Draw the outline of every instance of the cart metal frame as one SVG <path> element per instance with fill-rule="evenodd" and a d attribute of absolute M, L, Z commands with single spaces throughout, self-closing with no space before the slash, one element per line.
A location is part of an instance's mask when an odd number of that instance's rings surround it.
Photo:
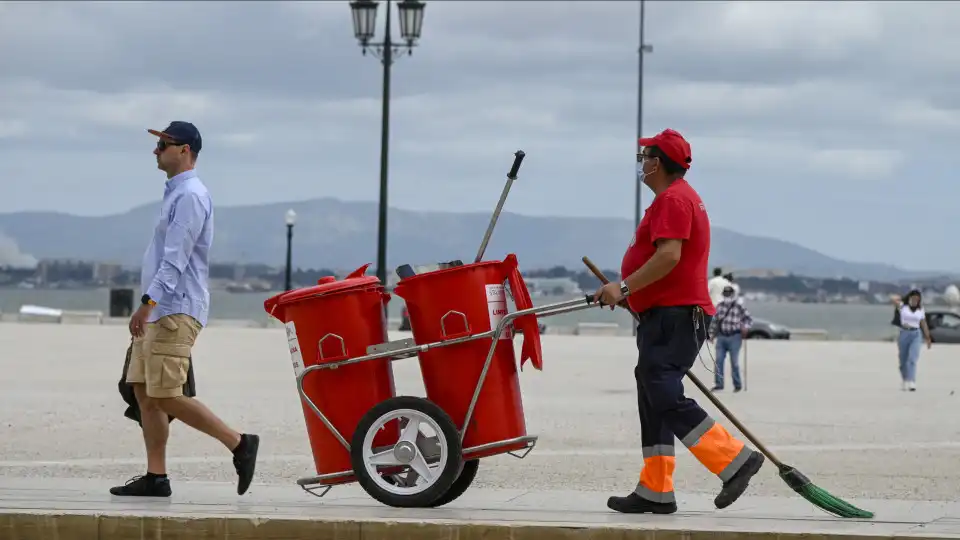
<path fill-rule="evenodd" d="M 366 355 L 333 362 L 317 364 L 305 368 L 297 377 L 298 393 L 347 451 L 351 450 L 350 444 L 304 391 L 303 380 L 309 373 L 326 369 L 337 369 L 345 366 L 373 360 L 395 360 L 414 357 L 428 350 L 456 345 L 480 339 L 492 339 L 491 345 L 470 402 L 462 428 L 459 432 L 461 442 L 463 441 L 500 338 L 506 328 L 517 318 L 529 315 L 545 317 L 603 306 L 598 302 L 594 304 L 592 294 L 585 297 L 507 313 L 492 330 L 470 335 L 454 337 L 427 344 L 416 344 L 412 338 L 386 342 L 368 347 Z M 322 497 L 331 489 L 342 482 L 327 483 L 355 475 L 355 470 L 343 471 L 298 479 L 297 484 L 311 494 Z M 493 442 L 463 449 L 462 456 L 526 442 L 526 447 L 522 450 L 508 451 L 510 455 L 522 459 L 532 451 L 538 439 L 534 434 L 522 437 Z M 328 340 L 339 340 L 343 358 L 347 356 L 344 340 L 338 334 L 328 333 L 319 340 L 319 360 L 326 360 L 323 351 L 323 343 Z M 457 316 L 463 320 L 465 329 L 469 330 L 466 315 L 458 311 L 450 310 L 441 319 L 441 329 L 443 336 L 447 335 L 445 323 L 448 317 Z"/>

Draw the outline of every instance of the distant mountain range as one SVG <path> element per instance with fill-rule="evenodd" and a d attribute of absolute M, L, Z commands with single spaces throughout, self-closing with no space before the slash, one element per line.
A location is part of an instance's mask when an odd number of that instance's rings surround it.
<path fill-rule="evenodd" d="M 377 210 L 376 202 L 345 202 L 330 197 L 300 202 L 217 208 L 213 259 L 223 262 L 264 263 L 283 266 L 286 242 L 284 214 L 290 207 L 298 213 L 294 233 L 294 266 L 305 268 L 350 269 L 376 262 Z M 53 212 L 25 212 L 0 214 L 0 232 L 15 240 L 22 254 L 10 253 L 12 242 L 0 242 L 0 266 L 15 258 L 72 258 L 118 262 L 132 266 L 138 265 L 160 208 L 151 203 L 114 216 L 85 217 Z M 533 217 L 503 211 L 484 258 L 499 258 L 510 252 L 517 253 L 522 269 L 545 268 L 561 265 L 573 269 L 582 267 L 581 257 L 587 255 L 602 267 L 617 269 L 633 230 L 632 220 L 611 218 Z M 944 272 L 914 272 L 886 264 L 851 262 L 833 258 L 791 242 L 742 234 L 714 226 L 711 264 L 733 269 L 780 269 L 812 277 L 845 277 L 889 281 L 937 276 Z M 415 265 L 459 259 L 472 262 L 490 218 L 490 213 L 422 212 L 391 208 L 389 216 L 388 263 L 391 270 L 406 262 Z"/>

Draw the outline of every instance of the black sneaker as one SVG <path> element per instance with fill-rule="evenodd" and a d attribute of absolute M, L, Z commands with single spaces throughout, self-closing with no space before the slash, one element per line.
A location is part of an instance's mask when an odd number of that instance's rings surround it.
<path fill-rule="evenodd" d="M 169 497 L 172 493 L 171 486 L 168 478 L 149 475 L 135 476 L 124 485 L 110 488 L 110 494 L 118 496 L 160 497 Z"/>
<path fill-rule="evenodd" d="M 241 441 L 233 453 L 233 461 L 238 477 L 238 482 L 237 491 L 238 495 L 243 495 L 248 489 L 252 481 L 254 475 L 259 442 L 259 436 L 251 434 L 241 434 Z"/>
<path fill-rule="evenodd" d="M 715 385 L 711 390 L 712 392 L 723 391 L 724 389 L 724 387 L 723 386 Z"/>
<path fill-rule="evenodd" d="M 722 490 L 715 499 L 715 506 L 719 509 L 725 508 L 729 506 L 741 496 L 748 486 L 750 480 L 761 468 L 765 460 L 764 455 L 757 451 L 753 451 L 750 457 L 746 460 L 744 464 L 732 478 L 724 483 Z"/>
<path fill-rule="evenodd" d="M 634 493 L 632 493 L 625 497 L 611 496 L 606 503 L 609 509 L 622 513 L 631 513 L 671 514 L 677 512 L 677 506 L 675 502 L 667 503 L 658 503 L 647 500 Z"/>

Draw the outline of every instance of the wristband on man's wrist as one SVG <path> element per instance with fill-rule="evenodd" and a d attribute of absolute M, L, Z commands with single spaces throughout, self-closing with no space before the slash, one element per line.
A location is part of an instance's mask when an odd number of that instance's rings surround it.
<path fill-rule="evenodd" d="M 144 294 L 141 298 L 141 303 L 144 305 L 156 306 L 156 301 L 153 300 L 148 294 Z"/>

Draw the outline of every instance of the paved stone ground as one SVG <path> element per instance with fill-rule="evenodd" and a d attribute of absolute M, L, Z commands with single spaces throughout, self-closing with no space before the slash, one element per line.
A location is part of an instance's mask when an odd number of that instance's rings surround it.
<path fill-rule="evenodd" d="M 956 414 L 960 381 L 960 348 L 942 344 L 921 353 L 918 393 L 900 392 L 894 343 L 814 342 L 752 342 L 748 346 L 748 392 L 722 394 L 725 403 L 783 460 L 799 468 L 821 486 L 844 498 L 955 500 L 960 492 L 960 423 Z M 128 338 L 125 327 L 0 323 L 0 430 L 0 486 L 5 478 L 68 477 L 117 482 L 144 471 L 142 441 L 136 424 L 122 416 L 125 406 L 116 390 Z M 537 447 L 524 461 L 501 455 L 483 461 L 474 488 L 589 491 L 604 499 L 606 493 L 626 493 L 635 486 L 641 462 L 634 382 L 635 347 L 631 338 L 544 336 L 545 370 L 539 373 L 528 367 L 520 374 L 529 433 L 541 436 Z M 284 333 L 281 329 L 210 328 L 204 331 L 195 350 L 199 398 L 238 429 L 259 433 L 263 438 L 256 482 L 285 485 L 297 493 L 296 478 L 313 475 L 311 458 Z M 234 473 L 224 449 L 217 443 L 177 422 L 172 430 L 168 454 L 173 481 L 197 480 L 234 482 Z M 680 447 L 675 486 L 681 494 L 715 495 L 720 483 Z M 417 362 L 414 358 L 395 362 L 398 392 L 423 395 Z M 749 495 L 792 496 L 769 463 L 750 487 Z M 687 392 L 712 412 L 714 408 L 687 382 Z M 713 376 L 700 364 L 695 371 L 709 385 Z M 705 347 L 703 362 L 713 365 Z M 395 331 L 391 339 L 407 337 Z"/>
<path fill-rule="evenodd" d="M 248 495 L 236 496 L 233 484 L 197 482 L 181 483 L 171 499 L 135 499 L 111 497 L 106 490 L 110 483 L 76 479 L 3 479 L 0 483 L 0 535 L 4 534 L 4 514 L 12 515 L 13 538 L 55 538 L 35 523 L 48 525 L 64 515 L 71 517 L 68 538 L 187 537 L 181 529 L 190 528 L 190 539 L 329 538 L 388 540 L 399 538 L 483 538 L 489 540 L 526 538 L 657 539 L 672 531 L 689 540 L 717 539 L 716 531 L 746 539 L 773 540 L 784 534 L 815 534 L 822 538 L 960 538 L 960 503 L 875 500 L 855 501 L 876 514 L 872 520 L 840 519 L 827 515 L 799 498 L 751 496 L 724 510 L 714 509 L 711 496 L 684 494 L 678 498 L 683 510 L 667 516 L 617 514 L 608 510 L 599 494 L 571 490 L 555 491 L 471 489 L 456 501 L 438 509 L 398 509 L 377 505 L 356 485 L 342 487 L 319 500 L 301 491 L 274 485 L 254 485 Z M 154 536 L 149 517 L 175 516 L 164 524 L 163 534 Z M 255 530 L 253 525 L 280 520 L 286 522 L 284 527 L 272 527 L 272 534 Z M 127 536 L 108 532 L 127 520 Z M 324 532 L 305 530 L 324 522 L 335 524 Z M 517 527 L 536 526 L 534 534 L 516 533 Z M 209 522 L 236 517 L 227 528 Z M 423 524 L 432 525 L 433 534 L 423 533 Z M 54 517 L 41 520 L 27 514 Z M 393 525 L 389 528 L 376 526 L 385 522 Z"/>

